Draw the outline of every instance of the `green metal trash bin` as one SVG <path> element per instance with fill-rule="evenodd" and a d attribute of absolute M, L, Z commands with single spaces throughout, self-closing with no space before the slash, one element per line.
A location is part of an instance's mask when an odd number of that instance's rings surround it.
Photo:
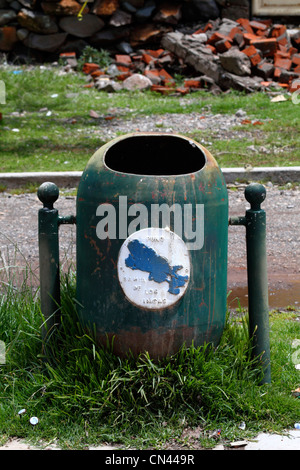
<path fill-rule="evenodd" d="M 207 342 L 218 343 L 224 327 L 226 313 L 227 279 L 228 200 L 226 185 L 222 173 L 209 151 L 191 139 L 176 134 L 142 133 L 118 137 L 102 147 L 91 157 L 80 180 L 77 198 L 77 298 L 80 318 L 84 325 L 95 328 L 99 343 L 105 345 L 113 340 L 113 351 L 122 357 L 130 351 L 134 356 L 146 350 L 155 359 L 175 354 L 183 344 L 199 346 Z"/>

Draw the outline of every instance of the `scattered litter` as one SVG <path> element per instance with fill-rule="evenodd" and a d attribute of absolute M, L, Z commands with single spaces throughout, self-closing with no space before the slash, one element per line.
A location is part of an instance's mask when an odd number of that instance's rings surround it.
<path fill-rule="evenodd" d="M 239 429 L 244 430 L 246 429 L 246 424 L 243 420 L 243 423 L 242 421 L 238 427 Z"/>
<path fill-rule="evenodd" d="M 31 417 L 30 420 L 29 419 L 31 425 L 33 426 L 37 425 L 39 421 L 37 417 Z"/>
<path fill-rule="evenodd" d="M 282 95 L 279 95 L 275 97 L 274 97 L 269 101 L 274 102 L 280 102 L 287 101 L 287 100 L 284 95 L 280 94 Z"/>
<path fill-rule="evenodd" d="M 292 396 L 296 397 L 300 397 L 300 387 L 298 388 L 297 388 L 294 390 L 292 390 Z"/>
<path fill-rule="evenodd" d="M 18 414 L 20 417 L 26 413 L 26 409 L 24 408 L 25 409 L 21 409 L 18 413 Z"/>
<path fill-rule="evenodd" d="M 51 98 L 55 98 L 58 97 L 58 94 L 53 94 L 52 93 Z"/>
<path fill-rule="evenodd" d="M 295 429 L 300 429 L 300 423 L 295 423 L 294 426 Z"/>
<path fill-rule="evenodd" d="M 243 440 L 239 441 L 237 441 L 230 443 L 230 447 L 242 447 L 247 445 L 248 443 L 247 441 Z"/>
<path fill-rule="evenodd" d="M 18 132 L 21 131 L 17 128 L 13 128 L 12 131 L 14 132 Z"/>
<path fill-rule="evenodd" d="M 98 113 L 93 110 L 90 110 L 89 114 L 90 116 L 91 117 L 95 119 L 99 118 L 100 116 Z"/>
<path fill-rule="evenodd" d="M 52 112 L 51 111 L 47 111 L 46 116 L 51 116 L 52 114 Z"/>

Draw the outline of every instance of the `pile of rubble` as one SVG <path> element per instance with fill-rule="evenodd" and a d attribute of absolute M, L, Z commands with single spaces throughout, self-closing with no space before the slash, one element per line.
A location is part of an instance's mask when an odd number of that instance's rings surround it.
<path fill-rule="evenodd" d="M 164 35 L 159 49 L 140 49 L 129 54 L 115 54 L 115 63 L 106 70 L 101 70 L 99 65 L 91 63 L 84 64 L 83 71 L 92 77 L 92 84 L 100 90 L 116 91 L 122 88 L 131 89 L 141 89 L 150 88 L 163 94 L 174 93 L 186 94 L 193 90 L 206 87 L 216 94 L 231 88 L 248 92 L 260 90 L 272 86 L 281 87 L 291 92 L 300 87 L 300 29 L 287 29 L 285 25 L 279 24 L 272 24 L 271 20 L 253 21 L 243 18 L 235 20 L 225 19 L 207 22 L 204 27 L 187 34 L 179 31 L 170 32 Z M 176 86 L 175 74 L 172 70 L 187 77 L 181 86 Z M 60 55 L 66 58 L 66 53 Z"/>
<path fill-rule="evenodd" d="M 0 51 L 23 53 L 30 53 L 32 57 L 46 56 L 46 54 L 82 50 L 86 44 L 98 48 L 117 47 L 121 53 L 121 48 L 126 49 L 126 54 L 132 48 L 145 45 L 145 43 L 159 41 L 164 33 L 172 31 L 177 25 L 192 22 L 204 21 L 237 14 L 236 18 L 249 15 L 249 0 L 243 0 L 87 0 L 22 0 L 0 0 Z"/>

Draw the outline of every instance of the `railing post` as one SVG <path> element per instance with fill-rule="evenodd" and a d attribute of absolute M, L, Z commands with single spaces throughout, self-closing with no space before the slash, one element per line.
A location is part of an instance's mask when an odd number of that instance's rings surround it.
<path fill-rule="evenodd" d="M 258 183 L 252 183 L 245 188 L 245 198 L 250 204 L 250 209 L 247 210 L 245 217 L 234 217 L 229 220 L 229 225 L 244 225 L 246 229 L 247 267 L 248 285 L 249 334 L 253 342 L 253 357 L 259 358 L 263 365 L 263 377 L 260 384 L 271 382 L 270 361 L 269 322 L 268 288 L 267 269 L 266 232 L 266 213 L 260 206 L 265 199 L 266 193 L 264 186 Z"/>
<path fill-rule="evenodd" d="M 43 208 L 39 209 L 38 218 L 39 257 L 40 271 L 40 288 L 41 308 L 44 319 L 44 323 L 42 329 L 42 335 L 44 341 L 47 335 L 51 334 L 55 324 L 59 324 L 60 308 L 60 286 L 59 263 L 59 244 L 58 235 L 59 219 L 58 210 L 53 207 L 54 202 L 59 198 L 59 189 L 54 183 L 46 182 L 39 187 L 37 195 L 40 200 L 43 204 Z"/>

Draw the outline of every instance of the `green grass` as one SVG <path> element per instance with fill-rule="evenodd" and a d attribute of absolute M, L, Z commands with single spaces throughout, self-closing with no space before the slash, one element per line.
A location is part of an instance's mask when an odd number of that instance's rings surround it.
<path fill-rule="evenodd" d="M 6 344 L 6 364 L 0 365 L 0 433 L 4 440 L 14 436 L 35 442 L 41 441 L 45 444 L 56 441 L 63 448 L 85 448 L 105 441 L 121 447 L 161 449 L 170 439 L 183 449 L 196 445 L 182 434 L 184 429 L 197 427 L 200 431 L 197 443 L 209 448 L 219 442 L 228 443 L 234 440 L 252 438 L 260 431 L 281 432 L 299 420 L 299 399 L 291 397 L 291 390 L 299 386 L 299 374 L 291 358 L 293 341 L 300 337 L 300 328 L 297 316 L 293 311 L 282 314 L 274 313 L 270 315 L 271 333 L 271 361 L 272 383 L 260 386 L 261 371 L 259 364 L 251 359 L 251 346 L 248 336 L 247 314 L 240 309 L 233 317 L 228 316 L 221 343 L 215 347 L 208 345 L 198 348 L 183 348 L 173 356 L 154 363 L 146 352 L 135 359 L 129 356 L 123 359 L 115 356 L 109 347 L 106 351 L 95 343 L 93 332 L 83 331 L 76 315 L 74 277 L 69 272 L 62 280 L 62 305 L 61 326 L 49 336 L 47 347 L 47 361 L 41 338 L 41 316 L 38 292 L 34 294 L 25 281 L 17 291 L 13 282 L 7 282 L 0 304 L 0 338 Z M 33 428 L 29 423 L 30 416 L 39 417 L 39 424 Z M 239 430 L 239 423 L 246 422 L 246 431 Z M 24 408 L 27 412 L 20 418 L 17 412 Z M 212 437 L 219 428 L 222 433 L 217 437 Z"/>
<path fill-rule="evenodd" d="M 83 170 L 89 158 L 107 139 L 96 121 L 88 115 L 92 109 L 100 115 L 100 122 L 106 122 L 104 117 L 112 112 L 120 119 L 167 113 L 185 113 L 210 111 L 215 114 L 233 113 L 242 108 L 250 119 L 260 121 L 262 125 L 245 124 L 229 131 L 225 137 L 220 138 L 218 129 L 211 129 L 201 132 L 191 129 L 189 136 L 201 142 L 203 138 L 210 143 L 209 148 L 221 166 L 235 166 L 249 163 L 253 166 L 300 165 L 299 106 L 293 104 L 290 99 L 284 102 L 272 103 L 268 94 L 258 93 L 247 95 L 236 92 L 215 96 L 203 91 L 181 96 L 162 96 L 153 92 L 121 92 L 110 94 L 92 89 L 83 88 L 86 82 L 84 74 L 76 73 L 61 75 L 57 72 L 61 69 L 20 68 L 22 73 L 14 74 L 12 69 L 1 68 L 0 79 L 4 81 L 6 86 L 6 104 L 0 107 L 3 117 L 0 123 L 0 172 L 57 170 Z M 258 152 L 253 154 L 246 148 L 250 145 L 256 145 Z M 42 109 L 46 108 L 52 113 L 48 117 Z M 267 154 L 260 151 L 261 146 L 267 148 Z M 237 130 L 243 133 L 239 136 L 235 135 Z M 19 128 L 19 132 L 11 131 Z M 17 116 L 11 113 L 19 112 Z"/>

